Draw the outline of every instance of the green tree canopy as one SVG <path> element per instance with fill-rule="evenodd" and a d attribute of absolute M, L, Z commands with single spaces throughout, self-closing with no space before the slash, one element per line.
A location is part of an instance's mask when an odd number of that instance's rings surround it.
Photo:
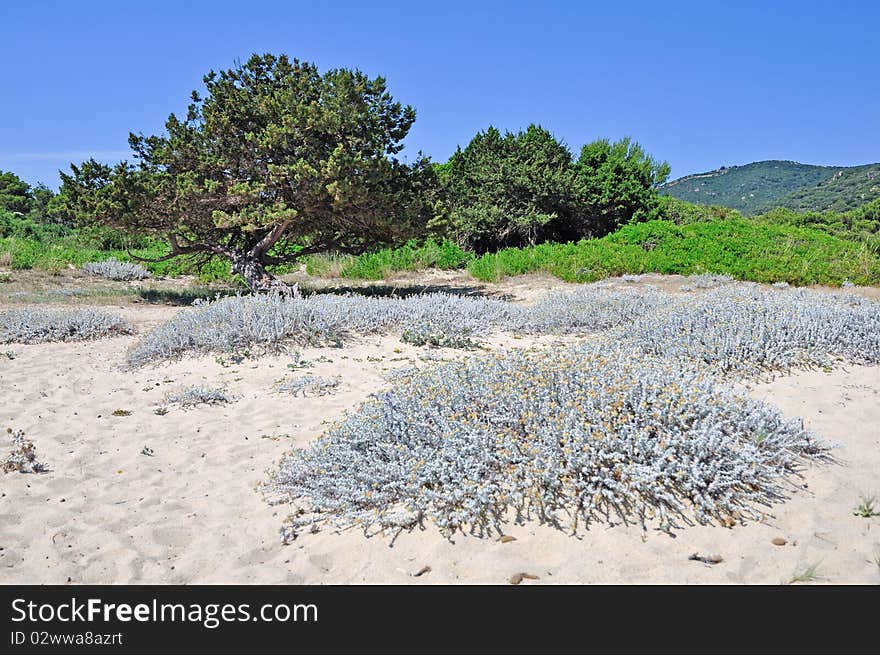
<path fill-rule="evenodd" d="M 33 198 L 29 184 L 21 179 L 14 173 L 0 171 L 0 209 L 13 212 L 24 214 L 30 211 L 32 207 Z"/>
<path fill-rule="evenodd" d="M 358 252 L 372 246 L 393 244 L 420 232 L 432 215 L 435 174 L 425 157 L 406 164 L 396 157 L 415 118 L 414 109 L 393 100 L 382 77 L 370 78 L 359 71 L 336 69 L 321 74 L 314 65 L 284 56 L 253 55 L 246 64 L 205 76 L 206 96 L 194 92 L 186 117 L 169 116 L 164 135 L 129 137 L 136 163 L 122 163 L 111 169 L 90 161 L 65 178 L 67 199 L 81 215 L 110 225 L 168 236 L 171 256 L 192 255 L 227 257 L 253 290 L 264 290 L 281 285 L 265 266 L 291 262 L 306 254 L 328 250 Z"/>
<path fill-rule="evenodd" d="M 576 227 L 581 236 L 603 235 L 627 223 L 648 220 L 658 217 L 660 209 L 657 187 L 667 179 L 671 170 L 667 162 L 657 162 L 647 154 L 641 146 L 627 138 L 612 143 L 607 140 L 598 140 L 584 146 L 575 165 L 581 219 Z"/>
<path fill-rule="evenodd" d="M 458 149 L 447 164 L 435 167 L 446 193 L 451 232 L 460 244 L 482 251 L 495 250 L 503 247 L 530 245 L 543 241 L 569 241 L 606 234 L 624 224 L 658 217 L 661 207 L 656 188 L 669 174 L 669 165 L 655 161 L 637 144 L 628 139 L 612 143 L 604 139 L 584 146 L 576 163 L 567 147 L 541 126 L 530 125 L 524 132 L 502 134 L 494 126 L 476 135 L 464 149 Z"/>
<path fill-rule="evenodd" d="M 453 232 L 460 244 L 482 251 L 508 246 L 532 245 L 553 236 L 554 220 L 569 220 L 573 207 L 573 184 L 572 155 L 566 147 L 540 126 L 530 125 L 524 132 L 502 134 L 494 126 L 477 134 L 463 150 L 458 148 L 441 172 L 446 192 Z"/>

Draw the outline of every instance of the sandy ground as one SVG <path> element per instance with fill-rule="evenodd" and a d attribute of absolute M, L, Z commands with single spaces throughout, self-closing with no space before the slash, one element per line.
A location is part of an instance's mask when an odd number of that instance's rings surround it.
<path fill-rule="evenodd" d="M 880 367 L 800 373 L 752 387 L 751 393 L 772 403 L 837 445 L 838 464 L 810 467 L 789 502 L 776 506 L 764 522 L 727 527 L 692 527 L 668 533 L 600 523 L 578 537 L 536 524 L 509 527 L 510 542 L 459 535 L 451 542 L 432 529 L 402 534 L 391 547 L 390 538 L 329 530 L 299 536 L 291 545 L 282 545 L 278 531 L 289 509 L 268 504 L 256 489 L 285 451 L 316 438 L 325 427 L 385 383 L 387 371 L 414 363 L 426 352 L 389 337 L 363 339 L 342 348 L 302 349 L 305 360 L 322 360 L 306 371 L 288 371 L 289 356 L 269 357 L 232 364 L 206 356 L 133 372 L 120 371 L 125 352 L 138 337 L 123 337 L 82 344 L 11 345 L 0 348 L 0 427 L 24 430 L 51 471 L 44 474 L 0 473 L 0 583 L 505 583 L 517 572 L 539 577 L 522 583 L 784 583 L 813 566 L 820 582 L 880 584 L 880 518 L 859 518 L 852 513 L 862 496 L 880 495 Z M 191 384 L 223 384 L 239 399 L 234 404 L 155 413 L 167 391 Z M 335 395 L 303 398 L 274 394 L 273 383 L 284 376 L 306 373 L 342 376 L 342 385 Z M 150 305 L 128 305 L 116 309 L 144 330 L 171 317 L 180 308 Z M 527 301 L 546 290 L 533 281 L 506 289 L 511 296 Z M 521 347 L 531 342 L 501 335 L 490 340 L 491 348 Z M 713 565 L 688 560 L 693 553 L 723 558 Z M 4 350 L 14 351 L 14 360 L 1 355 Z"/>

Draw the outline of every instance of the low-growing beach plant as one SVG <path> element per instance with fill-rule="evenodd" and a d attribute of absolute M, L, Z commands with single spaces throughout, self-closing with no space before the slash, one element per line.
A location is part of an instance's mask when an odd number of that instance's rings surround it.
<path fill-rule="evenodd" d="M 570 291 L 550 293 L 529 307 L 492 299 L 435 293 L 398 298 L 381 298 L 352 295 L 315 294 L 306 298 L 290 298 L 279 295 L 234 296 L 196 304 L 146 335 L 127 355 L 131 368 L 191 354 L 282 350 L 292 343 L 339 344 L 345 338 L 400 331 L 404 341 L 418 345 L 473 347 L 490 331 L 506 331 L 516 334 L 577 334 L 601 332 L 604 339 L 622 343 L 647 354 L 704 365 L 719 374 L 731 373 L 748 378 L 799 367 L 833 367 L 842 363 L 871 364 L 880 362 L 880 302 L 849 292 L 830 293 L 803 289 L 770 289 L 754 283 L 729 283 L 697 293 L 671 294 L 655 289 L 614 289 L 601 284 L 579 285 Z"/>
<path fill-rule="evenodd" d="M 21 430 L 13 431 L 10 427 L 5 430 L 11 438 L 12 442 L 12 449 L 4 459 L 0 463 L 0 468 L 5 473 L 16 471 L 23 473 L 41 473 L 47 470 L 46 466 L 37 460 L 36 449 L 32 441 L 25 439 L 25 433 Z"/>
<path fill-rule="evenodd" d="M 789 584 L 793 584 L 811 582 L 817 581 L 822 579 L 819 573 L 819 565 L 821 564 L 817 562 L 803 566 L 803 567 L 796 570 L 789 582 Z"/>
<path fill-rule="evenodd" d="M 145 279 L 150 277 L 150 272 L 144 267 L 138 264 L 130 262 L 122 262 L 112 257 L 106 260 L 98 262 L 88 262 L 82 266 L 82 270 L 89 274 L 107 279 L 118 281 L 128 281 Z"/>
<path fill-rule="evenodd" d="M 401 335 L 402 342 L 418 346 L 427 346 L 441 348 L 470 349 L 476 348 L 477 344 L 470 337 L 470 331 L 464 330 L 443 331 L 436 328 L 429 323 L 421 326 L 410 326 L 404 329 Z"/>
<path fill-rule="evenodd" d="M 71 310 L 62 310 L 38 308 L 11 309 L 0 313 L 0 343 L 38 343 L 60 341 L 81 341 L 134 333 L 135 329 L 129 322 L 118 316 L 97 308 L 87 308 Z"/>
<path fill-rule="evenodd" d="M 842 363 L 870 365 L 880 363 L 880 303 L 851 293 L 825 293 L 803 289 L 769 290 L 753 283 L 743 283 L 709 290 L 698 296 L 683 296 L 665 303 L 663 307 L 617 329 L 610 338 L 628 342 L 645 353 L 683 362 L 696 362 L 720 374 L 732 373 L 742 377 L 759 377 L 771 372 L 802 368 L 831 368 Z"/>
<path fill-rule="evenodd" d="M 860 504 L 854 508 L 853 513 L 855 516 L 863 518 L 871 518 L 876 516 L 880 516 L 880 512 L 875 505 L 876 501 L 876 496 L 862 496 Z"/>
<path fill-rule="evenodd" d="M 521 308 L 503 301 L 436 293 L 397 298 L 381 298 L 356 295 L 317 294 L 302 298 L 291 298 L 279 293 L 219 298 L 211 302 L 197 302 L 145 336 L 128 354 L 128 365 L 136 367 L 189 354 L 239 352 L 248 348 L 270 352 L 284 349 L 290 343 L 319 345 L 336 344 L 349 336 L 385 333 L 397 329 L 416 329 L 430 322 L 434 331 L 443 334 L 486 331 L 493 326 L 507 324 L 520 315 Z"/>
<path fill-rule="evenodd" d="M 341 527 L 410 528 L 431 520 L 444 534 L 501 532 L 504 522 L 533 519 L 572 531 L 595 520 L 636 522 L 668 529 L 685 524 L 715 522 L 724 525 L 761 516 L 759 510 L 785 499 L 788 479 L 797 473 L 803 460 L 827 459 L 827 449 L 796 420 L 786 420 L 777 410 L 717 383 L 709 374 L 607 344 L 587 344 L 548 351 L 517 350 L 443 364 L 399 376 L 390 390 L 378 393 L 308 447 L 288 454 L 265 488 L 277 502 L 293 501 L 297 509 L 283 530 L 287 540 L 303 528 L 329 522 Z"/>
<path fill-rule="evenodd" d="M 311 375 L 307 375 L 302 377 L 289 379 L 283 379 L 277 382 L 275 386 L 276 391 L 291 394 L 295 396 L 300 395 L 304 395 L 321 396 L 334 393 L 341 383 L 341 378 L 337 376 L 332 378 Z"/>
<path fill-rule="evenodd" d="M 313 362 L 306 359 L 298 352 L 291 352 L 292 361 L 287 364 L 286 367 L 291 370 L 295 370 L 308 368 L 312 368 L 315 364 Z"/>
<path fill-rule="evenodd" d="M 681 290 L 686 292 L 701 289 L 709 289 L 724 285 L 736 281 L 731 275 L 712 273 L 695 273 L 687 277 L 688 283 L 682 286 Z"/>
<path fill-rule="evenodd" d="M 226 387 L 196 386 L 189 386 L 165 394 L 164 401 L 165 404 L 173 404 L 183 409 L 188 409 L 202 404 L 215 405 L 224 404 L 232 402 L 236 399 L 228 393 Z"/>
<path fill-rule="evenodd" d="M 550 292 L 531 306 L 522 309 L 518 315 L 512 316 L 508 324 L 501 327 L 514 332 L 537 334 L 568 334 L 600 331 L 630 322 L 641 316 L 655 312 L 670 300 L 669 295 L 658 292 L 652 288 L 637 289 L 607 289 L 602 284 L 578 285 L 571 290 Z"/>

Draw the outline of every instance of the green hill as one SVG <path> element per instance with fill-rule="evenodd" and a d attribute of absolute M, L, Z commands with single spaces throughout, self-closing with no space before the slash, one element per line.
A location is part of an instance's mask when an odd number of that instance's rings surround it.
<path fill-rule="evenodd" d="M 781 206 L 800 211 L 841 211 L 853 208 L 880 197 L 880 164 L 849 167 L 816 166 L 789 161 L 772 160 L 752 163 L 742 166 L 724 167 L 710 172 L 686 176 L 663 185 L 660 192 L 693 203 L 718 205 L 736 209 L 747 215 L 753 215 Z"/>
<path fill-rule="evenodd" d="M 838 169 L 833 175 L 812 186 L 805 186 L 795 190 L 758 209 L 759 213 L 777 207 L 785 207 L 799 212 L 816 211 L 828 211 L 841 212 L 851 210 L 880 198 L 880 163 L 870 165 Z"/>

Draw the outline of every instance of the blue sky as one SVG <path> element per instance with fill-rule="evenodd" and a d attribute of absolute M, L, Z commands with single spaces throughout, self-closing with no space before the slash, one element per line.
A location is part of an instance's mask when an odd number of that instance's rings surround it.
<path fill-rule="evenodd" d="M 417 108 L 418 119 L 407 140 L 407 151 L 421 150 L 441 161 L 489 124 L 514 131 L 536 121 L 576 149 L 595 138 L 631 136 L 672 167 L 675 176 L 764 159 L 791 159 L 807 163 L 849 165 L 880 161 L 880 52 L 876 45 L 880 3 L 875 0 L 824 2 L 539 2 L 279 2 L 60 1 L 0 2 L 0 57 L 4 72 L 0 86 L 0 170 L 14 170 L 27 180 L 57 186 L 57 170 L 89 156 L 111 162 L 126 156 L 128 132 L 159 133 L 170 111 L 181 113 L 207 70 L 225 68 L 255 52 L 283 52 L 326 68 L 350 67 L 385 76 L 394 97 Z"/>

